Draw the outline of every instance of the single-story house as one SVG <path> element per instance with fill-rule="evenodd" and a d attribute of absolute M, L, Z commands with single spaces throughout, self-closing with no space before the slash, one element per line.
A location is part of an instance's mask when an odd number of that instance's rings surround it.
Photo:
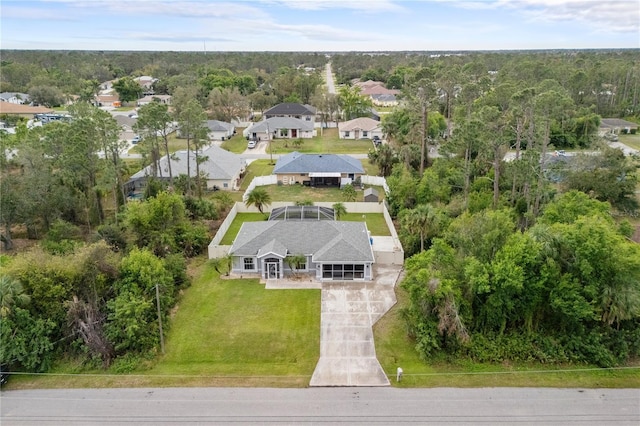
<path fill-rule="evenodd" d="M 277 182 L 284 184 L 292 184 L 299 183 L 313 187 L 320 186 L 343 186 L 351 183 L 358 178 L 365 174 L 362 164 L 359 160 L 348 155 L 332 154 L 302 154 L 297 151 L 281 156 L 274 167 L 273 174 L 277 176 Z"/>
<path fill-rule="evenodd" d="M 393 106 L 397 106 L 399 102 L 395 94 L 372 94 L 370 96 L 374 105 L 379 106 L 389 107 Z"/>
<path fill-rule="evenodd" d="M 299 119 L 308 122 L 315 123 L 316 108 L 309 105 L 304 105 L 297 103 L 281 103 L 264 112 L 263 117 L 266 119 L 276 117 L 290 117 Z"/>
<path fill-rule="evenodd" d="M 54 110 L 46 107 L 40 106 L 35 107 L 33 106 L 26 105 L 7 102 L 0 102 L 0 115 L 14 115 L 29 118 L 33 118 L 37 114 L 44 114 L 53 113 Z"/>
<path fill-rule="evenodd" d="M 117 107 L 121 105 L 118 94 L 113 95 L 112 93 L 107 95 L 97 95 L 95 98 L 95 102 L 96 106 L 101 107 Z"/>
<path fill-rule="evenodd" d="M 638 124 L 636 123 L 616 118 L 602 118 L 599 130 L 599 135 L 603 136 L 608 133 L 618 134 L 623 133 L 636 133 L 638 129 Z"/>
<path fill-rule="evenodd" d="M 170 105 L 171 103 L 172 96 L 170 95 L 148 95 L 141 98 L 137 100 L 137 106 L 141 106 L 146 105 L 152 102 L 156 101 L 162 104 Z"/>
<path fill-rule="evenodd" d="M 200 153 L 200 157 L 206 157 L 206 161 L 202 162 L 199 167 L 201 172 L 206 177 L 207 189 L 213 189 L 233 190 L 238 188 L 240 178 L 246 168 L 246 160 L 238 155 L 225 150 L 215 145 L 211 145 Z M 153 173 L 151 164 L 131 176 L 130 180 L 125 185 L 126 194 L 138 194 L 144 192 L 147 180 Z M 172 153 L 170 161 L 173 176 L 187 175 L 187 151 L 183 150 Z M 168 160 L 165 155 L 160 161 L 159 179 L 169 180 Z M 190 151 L 190 177 L 196 178 L 196 156 L 194 151 Z"/>
<path fill-rule="evenodd" d="M 0 102 L 6 102 L 16 104 L 30 104 L 30 97 L 27 93 L 11 92 L 2 92 L 0 95 Z"/>
<path fill-rule="evenodd" d="M 289 117 L 272 117 L 253 124 L 250 128 L 245 129 L 244 134 L 250 138 L 256 140 L 284 139 L 311 138 L 316 134 L 313 123 L 309 121 L 305 121 L 297 118 Z"/>
<path fill-rule="evenodd" d="M 339 123 L 338 127 L 340 139 L 372 139 L 375 135 L 382 139 L 383 131 L 380 122 L 368 117 L 362 117 Z"/>
<path fill-rule="evenodd" d="M 312 276 L 317 280 L 332 281 L 371 281 L 373 276 L 374 255 L 366 223 L 328 220 L 273 220 L 269 221 L 243 223 L 229 252 L 232 257 L 232 272 L 245 275 L 254 274 L 266 279 L 278 279 L 292 273 L 302 273 Z M 293 270 L 287 265 L 286 256 L 304 255 L 304 261 L 296 265 Z"/>
<path fill-rule="evenodd" d="M 235 133 L 235 126 L 231 123 L 215 120 L 206 120 L 206 126 L 209 131 L 209 138 L 212 140 L 220 140 L 224 141 L 232 137 Z"/>

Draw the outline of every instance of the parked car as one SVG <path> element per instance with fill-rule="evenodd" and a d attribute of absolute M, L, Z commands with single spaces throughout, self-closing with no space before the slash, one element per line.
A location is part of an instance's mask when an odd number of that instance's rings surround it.
<path fill-rule="evenodd" d="M 382 141 L 379 136 L 375 135 L 372 140 L 375 146 L 379 146 L 382 142 Z"/>
<path fill-rule="evenodd" d="M 255 140 L 250 140 L 248 143 L 247 147 L 250 149 L 252 149 L 256 147 L 257 143 Z"/>
<path fill-rule="evenodd" d="M 138 135 L 137 135 L 131 140 L 132 144 L 136 144 L 140 142 L 143 139 Z"/>

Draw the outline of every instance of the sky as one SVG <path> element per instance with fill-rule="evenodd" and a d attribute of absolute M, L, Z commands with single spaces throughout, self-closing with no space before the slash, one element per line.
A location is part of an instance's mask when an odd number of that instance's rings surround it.
<path fill-rule="evenodd" d="M 184 0 L 164 1 L 140 0 L 0 0 L 0 49 L 72 50 L 223 51 L 423 51 L 640 48 L 640 0 L 319 0 Z"/>

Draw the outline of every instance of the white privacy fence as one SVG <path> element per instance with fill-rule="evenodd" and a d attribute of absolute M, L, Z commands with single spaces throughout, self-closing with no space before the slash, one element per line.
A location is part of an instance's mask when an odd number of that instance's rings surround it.
<path fill-rule="evenodd" d="M 256 186 L 260 186 L 273 185 L 277 184 L 277 175 L 267 175 L 265 176 L 257 176 L 253 178 L 247 189 L 243 195 L 243 202 L 246 202 L 248 195 Z"/>

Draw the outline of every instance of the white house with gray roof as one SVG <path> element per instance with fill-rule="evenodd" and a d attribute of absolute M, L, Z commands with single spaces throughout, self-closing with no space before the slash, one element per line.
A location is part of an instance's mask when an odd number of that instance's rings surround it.
<path fill-rule="evenodd" d="M 279 279 L 291 274 L 303 273 L 324 281 L 370 281 L 373 277 L 374 254 L 368 230 L 365 222 L 348 222 L 329 220 L 272 220 L 261 222 L 244 222 L 229 252 L 232 257 L 232 273 L 247 275 L 254 274 L 266 279 Z M 286 257 L 302 255 L 306 261 L 297 265 L 292 271 L 287 264 Z"/>
<path fill-rule="evenodd" d="M 246 160 L 238 155 L 225 150 L 215 145 L 211 145 L 200 153 L 200 157 L 207 159 L 200 164 L 200 172 L 206 176 L 207 189 L 215 189 L 232 190 L 236 189 L 239 183 L 240 176 L 246 169 Z M 170 160 L 165 155 L 160 161 L 159 179 L 169 180 L 168 161 L 170 161 L 173 178 L 182 175 L 187 175 L 187 150 L 182 150 L 172 154 Z M 153 173 L 151 165 L 134 174 L 126 184 L 126 193 L 133 194 L 143 192 L 146 182 Z M 189 173 L 192 178 L 196 178 L 196 156 L 194 151 L 190 151 Z"/>
<path fill-rule="evenodd" d="M 227 140 L 233 136 L 235 132 L 235 127 L 232 123 L 216 120 L 207 120 L 205 124 L 208 129 L 209 133 L 209 138 L 212 140 Z"/>
<path fill-rule="evenodd" d="M 297 151 L 281 156 L 274 167 L 273 174 L 277 176 L 278 183 L 287 184 L 293 184 L 298 183 L 309 186 L 342 186 L 350 183 L 365 174 L 363 166 L 359 160 L 348 155 L 330 154 L 302 154 Z"/>
<path fill-rule="evenodd" d="M 257 140 L 284 139 L 312 138 L 316 133 L 313 122 L 307 121 L 292 117 L 272 117 L 259 122 L 255 123 L 244 131 L 244 135 L 252 139 Z"/>

